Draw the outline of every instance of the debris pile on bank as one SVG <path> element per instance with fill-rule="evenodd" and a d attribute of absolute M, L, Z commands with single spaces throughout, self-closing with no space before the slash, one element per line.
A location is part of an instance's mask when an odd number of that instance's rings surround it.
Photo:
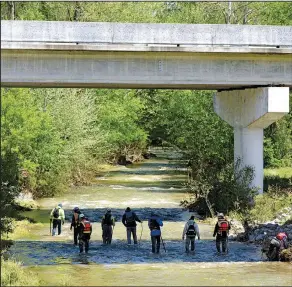
<path fill-rule="evenodd" d="M 246 224 L 244 227 L 239 221 L 235 220 L 231 220 L 231 224 L 232 226 L 229 238 L 229 240 L 233 240 L 247 242 L 252 243 L 261 244 L 264 239 L 268 237 L 272 237 L 277 235 L 277 233 L 282 232 L 286 232 L 288 235 L 288 240 L 292 242 L 292 223 L 291 219 L 292 217 L 292 207 L 286 207 L 279 212 L 274 220 L 268 222 L 262 223 Z"/>

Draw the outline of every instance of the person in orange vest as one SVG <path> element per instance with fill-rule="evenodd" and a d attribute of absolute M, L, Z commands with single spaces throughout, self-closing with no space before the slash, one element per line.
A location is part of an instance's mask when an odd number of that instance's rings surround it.
<path fill-rule="evenodd" d="M 70 229 L 71 231 L 73 227 L 74 229 L 74 245 L 77 246 L 78 244 L 78 236 L 80 232 L 80 219 L 79 217 L 81 213 L 80 209 L 77 207 L 76 206 L 73 210 L 73 213 L 71 223 Z"/>
<path fill-rule="evenodd" d="M 225 218 L 223 213 L 219 213 L 218 216 L 217 214 L 218 220 L 215 226 L 213 236 L 214 238 L 216 235 L 216 246 L 218 253 L 221 253 L 221 242 L 222 244 L 222 252 L 224 253 L 228 252 L 227 242 L 228 238 L 228 234 L 230 229 L 230 224 Z"/>
<path fill-rule="evenodd" d="M 80 253 L 83 253 L 84 246 L 85 248 L 85 253 L 88 253 L 89 247 L 89 241 L 91 236 L 92 230 L 92 225 L 90 221 L 83 215 L 85 214 L 80 214 L 79 216 L 80 220 L 80 224 L 79 241 L 79 245 Z"/>

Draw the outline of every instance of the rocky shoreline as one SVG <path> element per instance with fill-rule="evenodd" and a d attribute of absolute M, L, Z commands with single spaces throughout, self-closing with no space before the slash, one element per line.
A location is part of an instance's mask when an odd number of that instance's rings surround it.
<path fill-rule="evenodd" d="M 229 240 L 234 241 L 247 242 L 245 243 L 252 244 L 262 245 L 266 242 L 269 242 L 270 239 L 275 236 L 280 232 L 286 232 L 290 243 L 290 248 L 284 252 L 284 261 L 292 261 L 292 245 L 291 247 L 292 239 L 292 222 L 291 218 L 292 214 L 292 207 L 287 207 L 282 210 L 278 214 L 276 218 L 272 221 L 263 223 L 256 223 L 243 225 L 242 223 L 235 219 L 230 219 L 231 227 L 229 236 Z"/>

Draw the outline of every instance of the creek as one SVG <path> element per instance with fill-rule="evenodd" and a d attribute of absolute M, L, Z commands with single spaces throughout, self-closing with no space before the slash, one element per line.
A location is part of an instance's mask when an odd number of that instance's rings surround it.
<path fill-rule="evenodd" d="M 199 223 L 201 240 L 196 242 L 196 253 L 184 254 L 184 245 L 181 239 L 183 227 L 191 213 L 182 209 L 179 204 L 182 199 L 188 196 L 187 191 L 183 184 L 186 178 L 186 172 L 183 161 L 179 159 L 179 154 L 171 153 L 158 149 L 153 151 L 158 157 L 126 167 L 120 166 L 98 178 L 93 185 L 85 187 L 73 187 L 67 193 L 55 198 L 44 198 L 38 201 L 40 209 L 27 212 L 24 215 L 44 224 L 30 229 L 30 236 L 16 240 L 14 245 L 10 249 L 10 254 L 23 263 L 24 267 L 36 271 L 45 285 L 52 286 L 64 285 L 93 286 L 127 286 L 141 285 L 146 286 L 202 285 L 211 286 L 241 286 L 245 285 L 270 286 L 275 285 L 292 286 L 292 265 L 288 263 L 270 262 L 264 261 L 261 254 L 260 246 L 246 244 L 235 242 L 229 242 L 229 254 L 225 256 L 216 254 L 215 242 L 212 236 L 214 226 Z M 91 240 L 89 253 L 80 255 L 77 247 L 73 246 L 73 232 L 69 230 L 72 210 L 77 205 L 93 223 L 93 232 Z M 161 246 L 161 254 L 151 254 L 151 243 L 147 220 L 153 209 L 164 221 L 162 232 L 166 253 Z M 127 205 L 132 208 L 144 224 L 138 224 L 137 231 L 139 242 L 137 246 L 132 245 L 128 246 L 126 242 L 126 231 L 121 222 L 121 218 Z M 49 234 L 49 212 L 61 201 L 65 210 L 66 222 L 62 227 L 62 235 L 53 237 Z M 102 245 L 101 219 L 107 208 L 110 208 L 117 221 L 114 231 L 112 245 Z"/>

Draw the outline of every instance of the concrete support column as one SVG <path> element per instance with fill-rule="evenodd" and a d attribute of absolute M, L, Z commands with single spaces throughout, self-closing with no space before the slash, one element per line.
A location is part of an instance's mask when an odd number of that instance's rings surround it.
<path fill-rule="evenodd" d="M 254 181 L 253 179 L 253 184 L 258 187 L 261 192 L 263 189 L 263 128 L 234 128 L 234 156 L 235 162 L 237 158 L 242 158 L 241 165 L 244 166 L 250 166 L 254 167 L 255 171 L 256 171 Z"/>
<path fill-rule="evenodd" d="M 289 88 L 285 87 L 267 87 L 265 88 L 260 88 L 218 92 L 214 98 L 214 108 L 216 113 L 224 120 L 234 127 L 234 159 L 241 158 L 242 166 L 252 166 L 255 170 L 255 177 L 251 185 L 257 187 L 262 194 L 263 188 L 263 129 L 279 119 L 289 112 Z"/>

